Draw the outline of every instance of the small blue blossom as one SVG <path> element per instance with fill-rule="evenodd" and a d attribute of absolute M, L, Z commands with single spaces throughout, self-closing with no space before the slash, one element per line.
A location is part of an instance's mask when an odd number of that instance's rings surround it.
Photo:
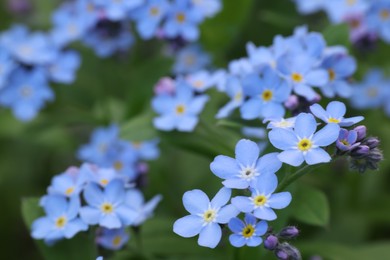
<path fill-rule="evenodd" d="M 45 72 L 40 69 L 34 69 L 30 71 L 22 69 L 18 69 L 11 75 L 7 86 L 0 90 L 0 105 L 11 108 L 15 117 L 23 121 L 30 121 L 35 117 L 40 109 L 42 109 L 46 101 L 54 100 L 54 94 L 47 83 L 47 78 Z"/>
<path fill-rule="evenodd" d="M 241 106 L 244 100 L 244 97 L 242 88 L 241 81 L 238 77 L 232 76 L 228 76 L 226 79 L 225 88 L 224 92 L 225 91 L 226 93 L 231 99 L 228 103 L 219 110 L 216 116 L 218 119 L 227 117 L 237 108 Z"/>
<path fill-rule="evenodd" d="M 101 228 L 97 237 L 96 238 L 96 243 L 106 249 L 113 250 L 118 250 L 124 247 L 128 241 L 130 237 L 128 233 L 126 232 L 125 228 L 113 229 Z"/>
<path fill-rule="evenodd" d="M 17 66 L 16 64 L 8 52 L 4 51 L 3 51 L 1 52 L 0 53 L 0 89 L 1 89 L 8 83 L 9 77 L 11 73 Z M 0 44 L 0 48 L 3 49 L 3 48 Z"/>
<path fill-rule="evenodd" d="M 101 227 L 105 227 L 110 229 L 119 228 L 126 226 L 131 225 L 137 216 L 138 213 L 125 204 L 125 192 L 124 183 L 119 180 L 112 180 L 105 188 L 103 192 L 96 183 L 89 183 L 84 190 L 84 198 L 88 205 L 81 208 L 80 213 L 81 219 L 85 222 L 91 225 L 99 224 Z"/>
<path fill-rule="evenodd" d="M 272 129 L 269 133 L 269 138 L 272 145 L 279 149 L 284 150 L 278 156 L 279 160 L 293 166 L 300 166 L 305 160 L 308 165 L 328 162 L 332 159 L 330 156 L 325 150 L 319 147 L 327 146 L 335 142 L 338 137 L 340 128 L 338 124 L 328 124 L 316 133 L 317 124 L 313 115 L 305 113 L 301 113 L 296 117 L 295 126 L 293 130 L 289 129 L 277 128 Z"/>
<path fill-rule="evenodd" d="M 80 231 L 86 231 L 89 226 L 78 217 L 78 213 L 80 208 L 80 201 L 78 196 L 74 196 L 68 201 L 65 197 L 58 195 L 50 195 L 47 196 L 43 205 L 46 216 L 36 219 L 32 225 L 32 237 L 36 239 L 44 239 L 48 244 L 63 238 L 71 238 Z"/>
<path fill-rule="evenodd" d="M 159 138 L 158 140 L 157 138 L 152 140 L 139 142 L 131 142 L 131 146 L 132 148 L 135 152 L 138 159 L 143 160 L 153 160 L 158 158 L 160 154 L 159 147 L 158 149 Z"/>
<path fill-rule="evenodd" d="M 241 114 L 244 119 L 250 119 L 270 117 L 281 117 L 285 115 L 285 110 L 282 104 L 289 96 L 291 92 L 291 89 L 286 81 L 280 77 L 275 71 L 267 67 L 262 73 L 261 77 L 255 74 L 250 74 L 243 79 L 243 91 L 245 95 L 250 97 L 249 101 L 244 102 L 240 108 Z"/>
<path fill-rule="evenodd" d="M 173 231 L 177 234 L 183 237 L 193 237 L 199 234 L 198 243 L 201 246 L 215 248 L 218 244 L 221 238 L 222 234 L 221 228 L 219 224 L 227 224 L 230 220 L 232 218 L 238 215 L 238 211 L 232 204 L 226 205 L 231 196 L 231 190 L 223 187 L 210 202 L 209 198 L 202 190 L 195 190 L 187 191 L 183 196 L 183 205 L 190 214 L 175 221 L 173 228 Z"/>
<path fill-rule="evenodd" d="M 282 209 L 286 207 L 290 204 L 292 198 L 290 193 L 286 192 L 274 193 L 277 187 L 278 183 L 277 178 L 275 174 L 267 174 L 259 177 L 250 188 L 251 193 L 251 197 L 241 196 L 237 196 L 232 199 L 232 203 L 236 208 L 242 212 L 247 213 L 252 213 L 257 218 L 270 221 L 278 218 L 273 209 Z"/>
<path fill-rule="evenodd" d="M 310 108 L 311 112 L 318 118 L 329 124 L 337 124 L 343 127 L 346 127 L 351 126 L 363 120 L 364 118 L 365 117 L 359 116 L 348 118 L 344 118 L 344 116 L 346 112 L 346 108 L 345 104 L 339 101 L 331 101 L 327 106 L 325 111 L 320 104 L 313 104 Z"/>
<path fill-rule="evenodd" d="M 175 62 L 173 66 L 173 72 L 176 74 L 180 74 L 193 73 L 203 69 L 210 64 L 211 60 L 209 55 L 205 52 L 203 50 L 199 45 L 189 45 L 178 52 L 175 58 Z"/>
<path fill-rule="evenodd" d="M 137 216 L 134 221 L 132 225 L 134 226 L 138 226 L 140 225 L 148 219 L 152 217 L 155 209 L 159 203 L 161 201 L 162 197 L 161 195 L 157 195 L 147 202 L 145 202 L 142 192 L 136 189 L 131 189 L 126 192 L 126 194 L 125 203 L 131 208 L 137 212 Z"/>
<path fill-rule="evenodd" d="M 200 71 L 190 74 L 186 76 L 185 81 L 190 85 L 191 85 L 196 92 L 201 93 L 205 92 L 207 89 L 211 88 L 214 84 L 214 78 L 213 78 L 211 73 L 205 70 L 200 70 Z"/>
<path fill-rule="evenodd" d="M 80 172 L 87 181 L 88 182 L 99 184 L 102 187 L 106 187 L 111 181 L 119 179 L 123 179 L 123 176 L 119 175 L 117 171 L 113 168 L 101 168 L 95 165 L 87 163 L 84 163 L 80 168 Z"/>
<path fill-rule="evenodd" d="M 280 169 L 282 164 L 277 157 L 277 153 L 273 153 L 265 155 L 259 158 L 260 151 L 258 145 L 250 140 L 242 139 L 237 144 L 235 148 L 235 158 L 222 155 L 217 156 L 210 165 L 210 168 L 213 173 L 220 178 L 224 179 L 223 184 L 226 188 L 245 189 L 251 186 L 255 183 L 259 176 L 265 175 L 267 176 L 275 173 Z"/>
<path fill-rule="evenodd" d="M 343 1 L 337 0 L 328 0 L 324 2 L 324 8 L 328 16 L 332 23 L 338 23 L 343 22 L 348 15 L 353 14 L 362 14 L 366 11 L 369 6 L 368 1 L 364 0 Z"/>
<path fill-rule="evenodd" d="M 239 59 L 238 59 L 230 61 L 228 65 L 229 73 L 235 76 L 240 76 L 242 77 L 251 74 L 255 72 L 255 70 L 253 66 L 248 58 L 241 58 Z"/>
<path fill-rule="evenodd" d="M 81 193 L 87 180 L 87 177 L 84 172 L 79 170 L 79 168 L 75 167 L 69 167 L 65 172 L 61 174 L 56 176 L 52 179 L 51 184 L 48 188 L 48 195 L 56 194 L 66 196 L 66 197 L 77 196 Z"/>
<path fill-rule="evenodd" d="M 244 222 L 238 218 L 232 218 L 229 222 L 228 226 L 233 233 L 229 236 L 229 240 L 232 245 L 236 247 L 241 247 L 245 245 L 252 247 L 259 246 L 262 242 L 261 236 L 267 232 L 268 226 L 267 222 L 263 221 L 257 222 L 257 219 L 253 215 L 249 214 L 245 214 Z"/>
<path fill-rule="evenodd" d="M 376 32 L 385 42 L 390 43 L 390 2 L 387 0 L 377 0 L 379 1 L 374 1 L 371 5 L 371 6 L 367 13 L 367 25 L 370 29 L 371 30 Z"/>
<path fill-rule="evenodd" d="M 321 10 L 324 8 L 324 4 L 326 0 L 293 0 L 297 5 L 297 6 L 299 13 L 306 14 L 310 14 Z"/>
<path fill-rule="evenodd" d="M 360 145 L 360 143 L 356 143 L 358 135 L 357 132 L 358 131 L 352 130 L 349 131 L 346 129 L 341 128 L 340 131 L 338 139 L 336 142 L 336 147 L 342 151 L 349 151 L 356 147 Z"/>
<path fill-rule="evenodd" d="M 180 131 L 190 132 L 194 129 L 198 122 L 198 115 L 202 110 L 205 104 L 208 100 L 208 96 L 205 95 L 195 96 L 191 87 L 184 82 L 178 82 L 177 84 L 175 96 L 164 94 L 156 96 L 152 101 L 153 108 L 160 116 L 154 119 L 153 123 L 156 128 L 160 130 L 169 131 L 176 129 Z"/>
<path fill-rule="evenodd" d="M 70 84 L 74 82 L 76 72 L 80 65 L 81 61 L 80 55 L 76 52 L 72 51 L 67 51 L 65 52 L 59 52 L 57 56 L 56 61 L 48 64 L 47 67 L 48 75 L 51 81 L 59 83 Z"/>
<path fill-rule="evenodd" d="M 191 4 L 203 14 L 203 16 L 208 17 L 212 17 L 221 10 L 222 6 L 221 0 L 191 0 Z"/>
<path fill-rule="evenodd" d="M 97 7 L 102 9 L 104 12 L 107 18 L 113 21 L 117 21 L 122 20 L 127 16 L 128 12 L 129 12 L 140 6 L 145 1 L 141 0 L 123 0 L 117 1 L 97 0 L 93 0 L 93 3 L 95 3 Z"/>

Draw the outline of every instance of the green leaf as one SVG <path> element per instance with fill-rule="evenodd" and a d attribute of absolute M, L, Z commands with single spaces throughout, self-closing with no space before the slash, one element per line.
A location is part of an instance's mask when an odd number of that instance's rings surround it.
<path fill-rule="evenodd" d="M 36 241 L 37 246 L 45 259 L 52 260 L 84 259 L 95 259 L 97 256 L 97 252 L 96 247 L 94 241 L 94 236 L 93 232 L 88 232 L 90 234 L 82 233 L 77 234 L 74 238 L 70 239 L 66 239 L 62 240 L 51 246 L 46 245 L 41 241 Z M 24 198 L 22 201 L 22 213 L 25 224 L 30 228 L 34 220 L 44 215 L 43 211 L 41 207 L 39 207 L 39 198 Z"/>
<path fill-rule="evenodd" d="M 153 119 L 156 115 L 150 110 L 148 110 L 138 116 L 133 118 L 121 125 L 121 137 L 127 140 L 132 141 L 140 141 L 149 140 L 157 137 L 157 132 L 152 123 Z"/>
<path fill-rule="evenodd" d="M 301 185 L 297 187 L 296 192 L 293 196 L 292 205 L 291 203 L 292 212 L 292 216 L 296 219 L 303 222 L 308 224 L 320 226 L 324 226 L 328 224 L 329 220 L 329 206 L 327 198 L 323 192 L 315 188 Z"/>
<path fill-rule="evenodd" d="M 348 48 L 350 46 L 349 35 L 349 29 L 348 25 L 343 23 L 343 24 L 334 25 L 330 25 L 323 30 L 323 35 L 326 41 L 328 46 L 335 45 L 343 45 Z"/>

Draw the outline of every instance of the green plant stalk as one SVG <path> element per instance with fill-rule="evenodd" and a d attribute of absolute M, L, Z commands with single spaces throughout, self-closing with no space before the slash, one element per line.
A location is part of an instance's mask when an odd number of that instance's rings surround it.
<path fill-rule="evenodd" d="M 307 165 L 293 173 L 287 176 L 281 181 L 276 190 L 276 192 L 279 192 L 284 190 L 291 184 L 306 174 L 309 173 L 320 166 L 321 164 L 313 166 L 311 165 Z"/>

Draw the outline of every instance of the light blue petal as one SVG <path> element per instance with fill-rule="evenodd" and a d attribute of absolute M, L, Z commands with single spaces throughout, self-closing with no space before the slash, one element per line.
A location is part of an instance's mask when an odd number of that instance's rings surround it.
<path fill-rule="evenodd" d="M 291 194 L 288 192 L 282 192 L 280 193 L 276 193 L 271 195 L 271 196 L 268 200 L 268 204 L 269 204 L 271 208 L 278 209 L 282 209 L 288 206 L 290 203 L 292 199 Z"/>
<path fill-rule="evenodd" d="M 229 221 L 228 226 L 232 232 L 237 233 L 241 233 L 245 226 L 245 225 L 242 220 L 239 220 L 241 219 L 234 217 L 236 218 L 233 218 Z"/>
<path fill-rule="evenodd" d="M 344 103 L 337 101 L 333 101 L 328 104 L 326 109 L 328 113 L 331 117 L 336 118 L 336 119 L 341 118 L 345 115 L 346 111 L 346 107 Z"/>
<path fill-rule="evenodd" d="M 245 213 L 249 213 L 252 212 L 254 207 L 252 203 L 251 202 L 249 197 L 241 196 L 237 196 L 233 198 L 232 197 L 231 203 L 240 211 Z"/>
<path fill-rule="evenodd" d="M 235 247 L 241 247 L 245 245 L 246 243 L 246 239 L 241 235 L 236 234 L 232 234 L 229 236 L 229 240 L 231 244 Z"/>
<path fill-rule="evenodd" d="M 255 235 L 257 236 L 261 236 L 265 234 L 267 232 L 268 228 L 268 223 L 265 221 L 260 221 L 260 223 L 259 221 L 255 227 Z"/>
<path fill-rule="evenodd" d="M 322 106 L 318 104 L 312 104 L 314 105 L 310 106 L 310 110 L 314 115 L 315 116 L 320 119 L 324 121 L 325 122 L 327 122 L 328 117 L 328 113 L 324 110 Z"/>
<path fill-rule="evenodd" d="M 90 225 L 94 225 L 99 223 L 99 218 L 100 220 L 101 213 L 98 209 L 87 206 L 80 208 L 80 216 L 82 220 L 86 223 Z"/>
<path fill-rule="evenodd" d="M 254 216 L 260 219 L 266 220 L 269 221 L 275 220 L 277 217 L 275 213 L 271 208 L 266 207 L 262 206 L 264 207 L 260 207 L 254 210 Z"/>
<path fill-rule="evenodd" d="M 152 100 L 152 106 L 155 111 L 159 114 L 167 114 L 172 113 L 173 110 L 174 112 L 174 100 L 171 96 L 163 94 L 156 97 Z"/>
<path fill-rule="evenodd" d="M 203 110 L 204 106 L 209 99 L 210 98 L 206 95 L 200 95 L 202 96 L 198 96 L 193 99 L 188 106 L 188 112 L 194 114 L 192 115 L 197 115 Z"/>
<path fill-rule="evenodd" d="M 352 95 L 354 90 L 350 84 L 345 81 L 337 80 L 339 81 L 335 81 L 332 85 L 332 87 L 334 90 L 340 97 L 345 98 L 350 98 Z"/>
<path fill-rule="evenodd" d="M 314 70 L 305 75 L 305 79 L 308 84 L 312 86 L 323 86 L 327 83 L 329 79 L 329 75 L 327 71 L 322 69 L 317 69 L 319 70 Z"/>
<path fill-rule="evenodd" d="M 358 123 L 359 122 L 365 119 L 364 118 L 363 116 L 355 116 L 357 117 L 345 118 L 343 119 L 342 122 L 339 123 L 340 126 L 347 127 L 351 126 Z"/>
<path fill-rule="evenodd" d="M 299 84 L 294 86 L 294 91 L 295 93 L 304 97 L 309 101 L 310 101 L 314 100 L 317 96 L 317 93 L 309 86 L 305 84 Z"/>
<path fill-rule="evenodd" d="M 97 184 L 93 183 L 90 183 L 85 187 L 84 191 L 83 196 L 84 194 L 84 198 L 88 204 L 94 207 L 99 207 L 101 203 L 102 203 L 104 199 L 104 195 L 102 191 Z"/>
<path fill-rule="evenodd" d="M 298 140 L 298 139 L 296 135 L 291 129 L 273 128 L 269 133 L 269 139 L 272 145 L 277 148 L 283 150 L 287 150 L 297 146 Z"/>
<path fill-rule="evenodd" d="M 117 179 L 113 180 L 106 186 L 104 193 L 106 200 L 114 204 L 121 203 L 124 201 L 125 197 L 125 193 L 124 184 L 121 180 Z"/>
<path fill-rule="evenodd" d="M 46 196 L 46 198 L 44 202 L 44 209 L 47 215 L 51 218 L 55 218 L 61 215 L 66 213 L 68 209 L 68 203 L 65 196 L 60 195 L 48 195 L 50 196 Z"/>
<path fill-rule="evenodd" d="M 219 210 L 218 215 L 216 219 L 216 222 L 223 224 L 224 224 L 228 223 L 231 219 L 235 217 L 240 213 L 239 211 L 234 205 L 230 204 L 224 207 Z"/>
<path fill-rule="evenodd" d="M 252 236 L 252 237 L 248 239 L 246 245 L 247 243 L 247 246 L 251 247 L 255 247 L 259 246 L 262 242 L 263 241 L 261 237 L 256 237 Z"/>
<path fill-rule="evenodd" d="M 238 174 L 240 170 L 238 167 L 236 160 L 230 157 L 222 155 L 218 155 L 220 156 L 215 157 L 214 161 L 210 164 L 210 169 L 216 176 L 220 178 L 225 179 L 231 178 Z"/>
<path fill-rule="evenodd" d="M 312 141 L 315 145 L 320 146 L 327 146 L 333 143 L 337 140 L 339 134 L 340 128 L 341 127 L 337 124 L 327 124 L 313 136 Z"/>
<path fill-rule="evenodd" d="M 321 148 L 315 148 L 310 150 L 309 150 L 304 157 L 305 157 L 305 161 L 310 165 L 321 163 L 325 163 L 330 161 L 331 159 L 330 155 L 324 150 Z"/>
<path fill-rule="evenodd" d="M 257 220 L 252 214 L 246 213 L 244 219 L 246 224 L 250 224 L 254 226 L 256 225 L 256 222 Z"/>
<path fill-rule="evenodd" d="M 194 190 L 188 191 L 184 193 L 183 198 L 183 204 L 186 210 L 190 213 L 195 215 L 198 214 L 203 213 L 206 209 L 207 211 L 210 201 L 208 197 L 203 191 L 196 189 Z"/>
<path fill-rule="evenodd" d="M 130 206 L 121 205 L 115 209 L 115 212 L 118 216 L 122 223 L 123 223 L 126 225 L 132 225 L 136 219 L 139 215 L 139 212 L 129 207 Z"/>
<path fill-rule="evenodd" d="M 109 229 L 119 228 L 122 227 L 122 224 L 119 218 L 116 214 L 105 214 L 107 215 L 102 215 L 99 221 L 99 225 L 103 227 L 105 227 Z"/>
<path fill-rule="evenodd" d="M 268 103 L 263 105 L 263 107 L 261 113 L 261 117 L 264 118 L 277 118 L 284 117 L 285 113 L 285 110 L 282 104 L 274 102 L 270 102 Z"/>
<path fill-rule="evenodd" d="M 304 162 L 304 158 L 303 153 L 298 150 L 294 149 L 295 150 L 288 150 L 281 152 L 278 156 L 279 160 L 280 160 L 285 163 L 296 167 L 300 165 Z"/>
<path fill-rule="evenodd" d="M 211 204 L 213 208 L 219 208 L 227 204 L 227 203 L 230 199 L 231 195 L 231 189 L 223 187 L 224 188 L 221 188 L 211 201 Z"/>
<path fill-rule="evenodd" d="M 178 120 L 177 129 L 180 130 L 178 131 L 189 132 L 193 131 L 196 126 L 198 122 L 198 118 L 195 116 L 183 116 Z"/>
<path fill-rule="evenodd" d="M 173 231 L 177 234 L 181 236 L 186 238 L 195 236 L 200 233 L 203 227 L 203 225 L 202 227 L 203 221 L 201 217 L 192 215 L 188 215 L 188 216 L 183 217 L 175 221 L 173 228 Z"/>
<path fill-rule="evenodd" d="M 211 248 L 215 248 L 217 246 L 221 239 L 222 233 L 221 228 L 218 224 L 214 223 L 210 223 L 212 224 L 209 224 L 203 228 L 199 235 L 198 242 L 199 245 Z"/>
<path fill-rule="evenodd" d="M 296 117 L 294 130 L 297 135 L 301 138 L 309 138 L 315 132 L 317 127 L 315 119 L 313 115 L 311 114 L 305 113 L 301 113 Z"/>
<path fill-rule="evenodd" d="M 188 25 L 183 28 L 182 33 L 183 38 L 189 41 L 193 41 L 197 39 L 198 39 L 199 35 L 199 30 L 197 26 L 190 24 L 192 25 Z"/>
<path fill-rule="evenodd" d="M 228 179 L 222 182 L 222 183 L 226 188 L 237 189 L 245 189 L 249 187 L 250 183 L 246 180 L 245 179 L 236 177 L 237 178 Z"/>
<path fill-rule="evenodd" d="M 255 182 L 253 188 L 257 190 L 260 194 L 263 194 L 268 195 L 274 192 L 278 184 L 278 180 L 275 174 L 268 174 L 264 175 L 260 175 Z"/>
<path fill-rule="evenodd" d="M 67 223 L 66 227 L 64 230 L 64 234 L 65 238 L 69 239 L 73 237 L 76 234 L 81 231 L 85 231 L 88 229 L 88 225 L 80 219 L 76 219 L 72 221 L 68 223 Z"/>
<path fill-rule="evenodd" d="M 153 119 L 153 123 L 155 127 L 156 128 L 160 130 L 169 131 L 173 130 L 176 126 L 176 117 L 175 117 L 171 115 L 166 115 L 164 116 L 158 117 Z"/>
<path fill-rule="evenodd" d="M 219 119 L 227 117 L 232 113 L 234 109 L 238 108 L 241 104 L 241 102 L 238 102 L 233 100 L 229 102 L 219 110 L 216 116 L 217 119 Z"/>
<path fill-rule="evenodd" d="M 69 219 L 72 219 L 76 217 L 79 211 L 81 204 L 80 205 L 80 200 L 79 196 L 72 196 L 69 201 L 68 209 L 67 211 L 67 215 Z"/>
<path fill-rule="evenodd" d="M 235 156 L 238 162 L 244 166 L 255 166 L 259 157 L 259 152 L 260 154 L 259 148 L 255 142 L 245 139 L 241 139 L 237 144 L 235 148 Z"/>
<path fill-rule="evenodd" d="M 46 237 L 48 233 L 50 233 L 52 229 L 53 225 L 53 222 L 47 217 L 42 217 L 35 220 L 32 225 L 32 229 L 31 236 L 36 239 L 42 239 Z"/>
<path fill-rule="evenodd" d="M 126 192 L 125 202 L 126 204 L 127 205 L 133 208 L 138 209 L 142 207 L 144 203 L 144 198 L 142 194 L 139 190 L 135 189 L 131 189 Z"/>
<path fill-rule="evenodd" d="M 275 173 L 281 168 L 282 164 L 282 162 L 277 158 L 278 153 L 268 153 L 270 154 L 263 155 L 258 162 L 256 168 L 260 173 L 261 174 L 266 174 Z"/>
<path fill-rule="evenodd" d="M 242 105 L 240 108 L 241 115 L 243 119 L 250 120 L 258 118 L 262 113 L 262 111 L 263 105 L 261 100 L 257 98 L 253 98 L 242 104 Z"/>

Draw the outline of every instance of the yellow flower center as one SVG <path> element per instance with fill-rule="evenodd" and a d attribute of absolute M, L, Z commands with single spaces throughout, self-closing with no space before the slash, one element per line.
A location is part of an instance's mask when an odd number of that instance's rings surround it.
<path fill-rule="evenodd" d="M 265 101 L 269 101 L 271 100 L 273 96 L 273 92 L 270 90 L 267 90 L 263 91 L 262 95 L 262 99 Z"/>
<path fill-rule="evenodd" d="M 204 82 L 200 80 L 198 80 L 193 83 L 193 84 L 196 88 L 200 88 L 204 86 Z"/>
<path fill-rule="evenodd" d="M 334 80 L 336 75 L 333 69 L 328 69 L 328 73 L 330 81 L 333 81 Z"/>
<path fill-rule="evenodd" d="M 382 20 L 386 20 L 390 18 L 390 11 L 388 10 L 384 10 L 386 9 L 380 11 L 380 16 Z"/>
<path fill-rule="evenodd" d="M 67 195 L 71 195 L 74 191 L 74 187 L 70 187 L 66 189 L 65 194 Z"/>
<path fill-rule="evenodd" d="M 215 210 L 211 209 L 207 210 L 206 210 L 203 215 L 203 217 L 204 221 L 208 223 L 212 222 L 215 218 L 216 217 L 216 213 Z"/>
<path fill-rule="evenodd" d="M 187 55 L 184 59 L 186 64 L 189 65 L 189 66 L 194 64 L 195 62 L 195 57 L 192 55 Z"/>
<path fill-rule="evenodd" d="M 349 146 L 349 142 L 345 139 L 340 141 L 343 145 L 348 146 Z"/>
<path fill-rule="evenodd" d="M 303 78 L 303 76 L 301 74 L 297 73 L 292 73 L 291 76 L 292 80 L 297 83 L 298 83 L 302 82 Z"/>
<path fill-rule="evenodd" d="M 109 214 L 113 212 L 114 208 L 112 204 L 110 203 L 103 203 L 101 206 L 101 211 L 106 214 Z"/>
<path fill-rule="evenodd" d="M 112 244 L 117 247 L 118 246 L 119 246 L 122 240 L 121 236 L 115 236 L 113 240 L 112 239 Z"/>
<path fill-rule="evenodd" d="M 370 87 L 367 91 L 367 94 L 368 96 L 373 98 L 378 96 L 379 92 L 378 94 L 378 88 L 374 86 Z"/>
<path fill-rule="evenodd" d="M 176 16 L 176 18 L 179 23 L 183 23 L 185 21 L 186 17 L 184 13 L 178 13 Z"/>
<path fill-rule="evenodd" d="M 300 140 L 298 144 L 298 149 L 302 151 L 307 151 L 311 149 L 312 145 L 312 144 L 311 140 L 305 138 L 301 140 Z"/>
<path fill-rule="evenodd" d="M 150 14 L 153 16 L 157 16 L 159 13 L 159 9 L 157 7 L 154 7 L 150 8 Z"/>
<path fill-rule="evenodd" d="M 253 236 L 255 230 L 253 226 L 249 224 L 248 225 L 244 227 L 242 231 L 242 235 L 246 238 L 249 238 Z"/>
<path fill-rule="evenodd" d="M 108 184 L 109 181 L 106 179 L 102 179 L 100 182 L 100 184 L 104 186 Z"/>
<path fill-rule="evenodd" d="M 266 196 L 262 195 L 260 195 L 256 196 L 253 200 L 255 205 L 258 206 L 263 206 L 267 201 L 267 200 Z"/>
<path fill-rule="evenodd" d="M 355 4 L 356 2 L 356 0 L 346 0 L 347 4 L 347 5 L 351 6 Z"/>
<path fill-rule="evenodd" d="M 24 97 L 29 97 L 31 96 L 33 92 L 31 86 L 25 85 L 27 86 L 23 86 L 20 91 L 20 94 Z"/>
<path fill-rule="evenodd" d="M 118 171 L 122 170 L 123 168 L 123 163 L 119 161 L 116 161 L 114 164 L 114 169 Z"/>
<path fill-rule="evenodd" d="M 234 96 L 234 100 L 239 101 L 242 99 L 242 94 L 243 93 L 239 92 Z"/>
<path fill-rule="evenodd" d="M 330 117 L 329 119 L 328 117 L 328 123 L 340 123 L 340 120 L 335 118 Z"/>
<path fill-rule="evenodd" d="M 185 111 L 185 106 L 183 105 L 179 105 L 177 106 L 176 107 L 176 114 L 179 114 L 180 115 L 184 113 Z"/>
<path fill-rule="evenodd" d="M 141 147 L 142 143 L 140 142 L 132 142 L 132 144 L 133 148 L 138 149 Z"/>
<path fill-rule="evenodd" d="M 67 221 L 67 218 L 64 216 L 62 216 L 58 218 L 57 219 L 55 222 L 55 226 L 58 228 L 62 228 L 66 225 Z"/>

